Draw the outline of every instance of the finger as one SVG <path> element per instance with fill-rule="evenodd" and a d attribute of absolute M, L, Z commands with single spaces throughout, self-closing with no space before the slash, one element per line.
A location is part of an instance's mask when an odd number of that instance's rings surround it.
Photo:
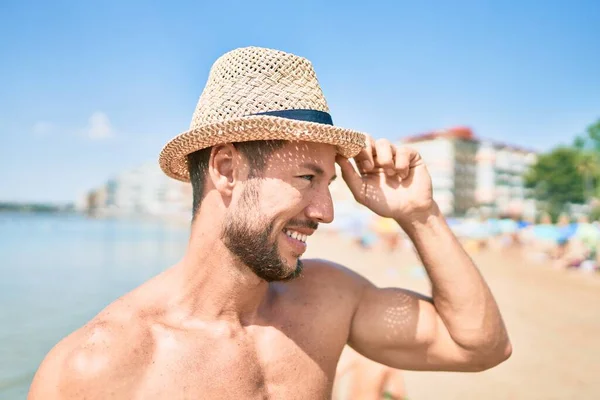
<path fill-rule="evenodd" d="M 401 147 L 397 150 L 395 160 L 395 168 L 396 172 L 402 179 L 406 179 L 409 175 L 410 171 L 410 166 L 413 150 L 405 147 Z"/>
<path fill-rule="evenodd" d="M 424 161 L 418 151 L 412 148 L 407 148 L 409 149 L 410 157 L 410 168 L 414 168 L 421 165 L 424 165 Z"/>
<path fill-rule="evenodd" d="M 369 135 L 366 138 L 366 146 L 354 158 L 355 161 L 360 170 L 366 172 L 371 171 L 374 167 L 375 163 L 374 162 L 374 157 L 373 153 L 374 143 L 373 139 Z"/>
<path fill-rule="evenodd" d="M 375 164 L 376 167 L 383 168 L 387 175 L 394 175 L 396 174 L 394 162 L 394 157 L 395 147 L 386 139 L 378 139 L 375 144 L 375 157 L 376 155 Z"/>
<path fill-rule="evenodd" d="M 362 180 L 361 176 L 355 169 L 351 162 L 346 158 L 339 155 L 336 157 L 336 161 L 340 167 L 342 175 L 342 177 L 348 186 L 354 197 L 358 200 L 360 196 L 362 189 Z"/>

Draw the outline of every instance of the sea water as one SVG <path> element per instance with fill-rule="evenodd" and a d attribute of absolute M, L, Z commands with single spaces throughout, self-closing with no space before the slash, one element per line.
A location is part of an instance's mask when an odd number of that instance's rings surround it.
<path fill-rule="evenodd" d="M 190 228 L 166 223 L 135 220 L 96 220 L 77 215 L 33 214 L 0 213 L 0 399 L 25 399 L 33 376 L 44 356 L 62 338 L 85 323 L 114 300 L 179 260 L 184 253 Z"/>

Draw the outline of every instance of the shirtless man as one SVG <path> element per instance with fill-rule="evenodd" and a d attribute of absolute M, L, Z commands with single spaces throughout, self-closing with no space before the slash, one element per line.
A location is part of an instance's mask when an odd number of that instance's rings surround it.
<path fill-rule="evenodd" d="M 161 152 L 160 165 L 169 176 L 192 183 L 195 208 L 188 248 L 181 261 L 109 305 L 91 321 L 59 342 L 47 355 L 38 370 L 30 388 L 29 400 L 88 399 L 329 399 L 338 361 L 345 344 L 378 363 L 405 370 L 482 371 L 505 361 L 511 353 L 511 345 L 497 305 L 485 281 L 449 229 L 433 198 L 430 176 L 418 152 L 334 126 L 310 63 L 301 57 L 269 49 L 249 48 L 235 50 L 216 60 L 188 131 L 174 138 Z M 324 260 L 300 260 L 308 239 L 320 225 L 334 220 L 332 200 L 328 186 L 335 176 L 336 161 L 355 199 L 378 215 L 395 219 L 413 241 L 432 281 L 433 295 L 431 299 L 400 288 L 380 288 L 343 266 Z"/>

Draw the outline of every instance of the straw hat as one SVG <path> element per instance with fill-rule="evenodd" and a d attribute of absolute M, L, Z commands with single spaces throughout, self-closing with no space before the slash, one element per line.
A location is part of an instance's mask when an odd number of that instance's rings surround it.
<path fill-rule="evenodd" d="M 365 145 L 365 135 L 355 131 L 333 126 L 329 110 L 311 63 L 302 57 L 276 50 L 254 47 L 248 47 L 230 51 L 219 58 L 212 67 L 205 87 L 199 99 L 188 131 L 180 134 L 166 144 L 160 154 L 159 161 L 161 168 L 167 175 L 180 181 L 189 182 L 187 155 L 195 151 L 219 144 L 258 140 L 272 140 L 276 139 L 317 142 L 335 145 L 340 154 L 348 158 L 355 156 Z"/>

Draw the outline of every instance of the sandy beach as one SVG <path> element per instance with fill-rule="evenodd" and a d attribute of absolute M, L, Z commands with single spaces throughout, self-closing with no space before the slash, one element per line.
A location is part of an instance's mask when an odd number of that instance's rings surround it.
<path fill-rule="evenodd" d="M 501 252 L 489 250 L 471 254 L 496 296 L 510 334 L 513 346 L 513 355 L 508 361 L 493 369 L 479 373 L 406 372 L 405 377 L 408 395 L 411 400 L 424 399 L 529 399 L 600 399 L 600 380 L 598 376 L 600 361 L 600 314 L 597 309 L 600 302 L 600 275 L 593 276 L 577 271 L 556 270 L 548 265 L 529 261 L 519 253 Z M 328 233 L 321 233 L 311 238 L 306 256 L 324 258 L 343 264 L 362 274 L 379 286 L 399 286 L 429 294 L 429 284 L 418 259 L 409 247 L 393 254 L 377 251 L 364 251 L 352 245 L 348 239 Z"/>

